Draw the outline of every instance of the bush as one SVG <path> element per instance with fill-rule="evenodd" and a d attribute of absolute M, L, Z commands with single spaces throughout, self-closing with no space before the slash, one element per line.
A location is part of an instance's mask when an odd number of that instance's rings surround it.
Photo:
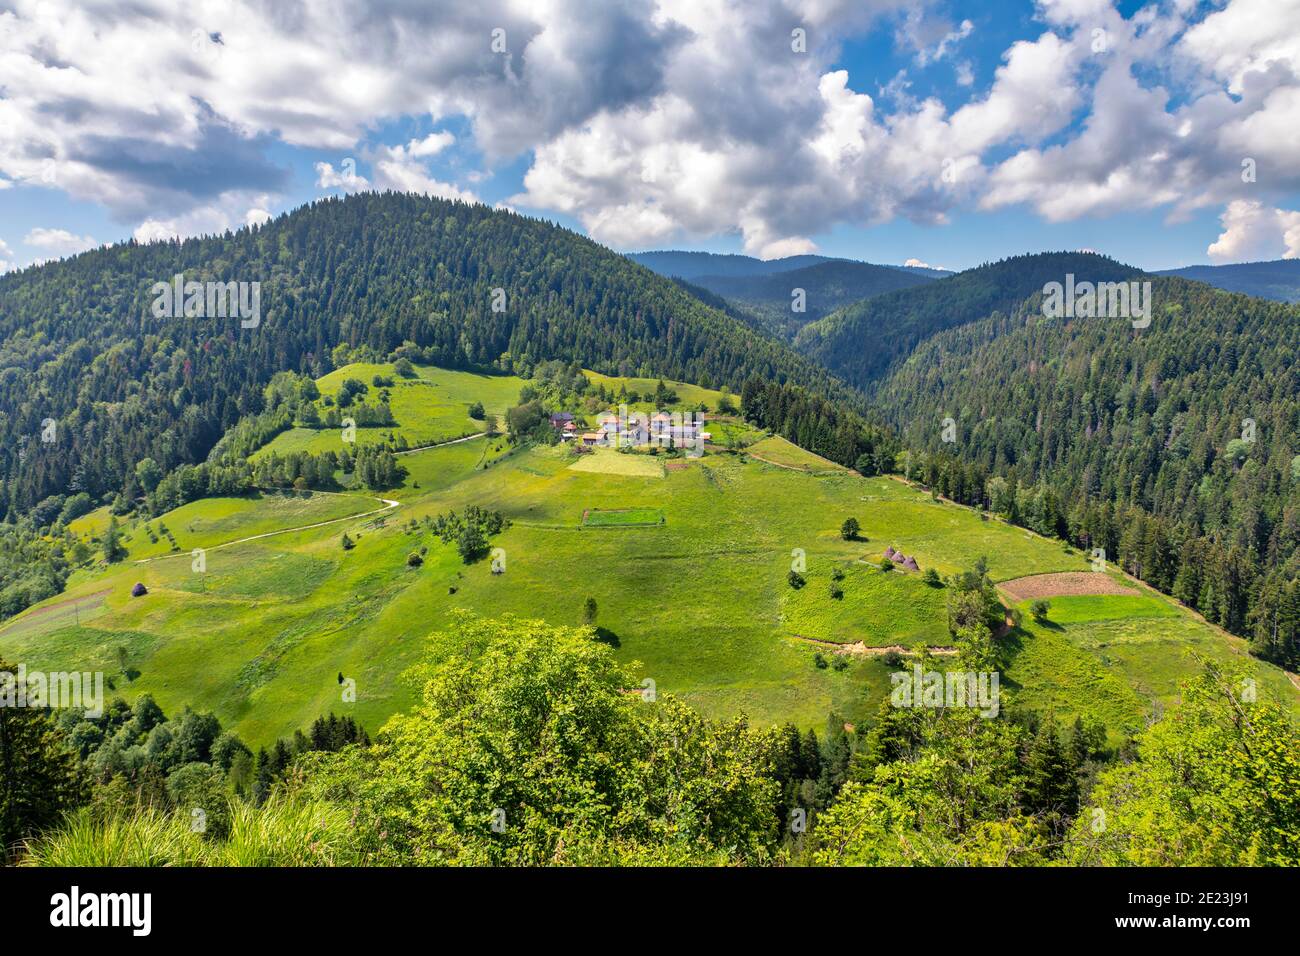
<path fill-rule="evenodd" d="M 845 655 L 835 655 L 832 659 L 831 663 L 832 667 L 835 671 L 843 671 L 847 669 L 849 665 L 849 661 Z"/>
<path fill-rule="evenodd" d="M 806 579 L 797 571 L 791 570 L 788 574 L 787 579 L 790 586 L 795 589 L 802 588 L 806 583 Z"/>
<path fill-rule="evenodd" d="M 819 651 L 814 653 L 814 663 L 818 669 L 826 669 L 829 665 L 828 661 L 822 653 Z"/>
<path fill-rule="evenodd" d="M 840 531 L 842 538 L 847 541 L 857 540 L 860 530 L 860 525 L 856 518 L 850 517 L 842 523 Z"/>
<path fill-rule="evenodd" d="M 929 568 L 923 573 L 922 578 L 924 583 L 932 587 L 942 587 L 942 581 L 937 571 L 933 568 Z"/>
<path fill-rule="evenodd" d="M 1040 599 L 1034 601 L 1031 605 L 1031 613 L 1036 621 L 1040 623 L 1046 620 L 1048 614 L 1050 609 L 1050 602 Z"/>
<path fill-rule="evenodd" d="M 418 551 L 413 551 L 408 556 L 406 562 L 407 566 L 413 568 L 421 566 L 423 563 L 423 559 Z"/>
<path fill-rule="evenodd" d="M 468 408 L 468 414 L 471 419 L 482 421 L 487 416 L 482 402 L 475 402 Z"/>

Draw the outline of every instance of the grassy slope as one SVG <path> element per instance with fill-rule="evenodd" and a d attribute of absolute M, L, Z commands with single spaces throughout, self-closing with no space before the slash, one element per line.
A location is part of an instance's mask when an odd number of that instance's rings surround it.
<path fill-rule="evenodd" d="M 1051 607 L 1045 621 L 1036 623 L 1029 612 L 1030 600 L 1017 605 L 1023 614 L 1023 624 L 1007 637 L 1004 681 L 1024 707 L 1053 711 L 1066 721 L 1081 713 L 1106 722 L 1116 743 L 1123 728 L 1138 729 L 1151 714 L 1160 712 L 1176 702 L 1179 682 L 1199 667 L 1199 659 L 1222 662 L 1235 658 L 1248 661 L 1260 691 L 1296 705 L 1297 693 L 1281 670 L 1246 656 L 1244 642 L 1225 635 L 1161 594 L 1150 591 L 1136 595 L 1073 596 L 1049 598 Z"/>
<path fill-rule="evenodd" d="M 395 374 L 391 364 L 354 363 L 335 370 L 317 381 L 322 396 L 336 397 L 344 380 L 351 378 L 364 382 L 370 390 L 360 399 L 371 406 L 377 403 L 381 389 L 371 383 L 376 373 L 394 379 L 394 385 L 388 388 L 393 416 L 399 426 L 357 427 L 356 434 L 357 443 L 384 441 L 390 433 L 402 432 L 411 446 L 444 441 L 483 431 L 485 422 L 469 418 L 468 407 L 476 401 L 481 401 L 487 414 L 503 422 L 507 407 L 515 404 L 523 381 L 515 376 L 495 376 L 463 371 L 417 367 L 418 377 L 406 380 Z M 254 458 L 274 451 L 281 454 L 293 451 L 322 452 L 341 448 L 338 429 L 292 428 L 278 436 L 255 454 Z M 317 403 L 323 414 L 325 406 L 319 399 Z"/>
<path fill-rule="evenodd" d="M 712 411 L 716 409 L 722 394 L 719 390 L 708 389 L 692 384 L 665 380 L 665 385 L 677 394 L 678 403 L 667 410 L 691 410 L 703 401 Z M 609 393 L 616 395 L 621 387 L 626 387 L 629 392 L 635 392 L 652 400 L 659 379 L 610 376 L 584 369 L 584 373 L 593 385 L 604 385 Z M 629 404 L 629 409 L 637 411 L 653 411 L 658 410 L 652 401 L 648 400 Z M 733 404 L 738 404 L 738 400 L 733 395 Z"/>
<path fill-rule="evenodd" d="M 665 692 L 680 694 L 708 713 L 820 727 L 831 708 L 853 721 L 869 716 L 888 687 L 888 670 L 880 658 L 857 658 L 843 673 L 813 666 L 814 649 L 793 635 L 875 644 L 946 643 L 942 591 L 929 589 L 914 575 L 878 572 L 861 563 L 893 544 L 946 575 L 986 555 L 994 580 L 1087 567 L 1077 553 L 885 478 L 865 479 L 848 471 L 813 475 L 727 454 L 713 454 L 653 477 L 580 471 L 563 447 L 512 451 L 504 439 L 476 440 L 402 456 L 410 473 L 403 488 L 385 494 L 402 502 L 380 528 L 372 516 L 213 551 L 202 579 L 183 558 L 124 564 L 74 579 L 68 597 L 108 590 L 102 609 L 78 625 L 61 618 L 0 629 L 0 654 L 38 669 L 98 668 L 115 674 L 117 648 L 124 645 L 139 678 L 116 683 L 129 696 L 148 690 L 170 712 L 187 704 L 213 709 L 252 743 L 265 743 L 329 710 L 352 710 L 371 729 L 411 701 L 411 690 L 398 677 L 455 607 L 490 615 L 513 613 L 576 625 L 588 595 L 599 603 L 598 624 L 618 655 Z M 1094 712 L 1116 729 L 1141 718 L 1149 699 L 1166 700 L 1178 676 L 1191 672 L 1188 647 L 1231 654 L 1227 638 L 1157 598 L 1053 599 L 1053 622 L 1027 625 L 1010 637 L 1006 687 L 1024 702 L 1060 713 Z M 505 550 L 507 573 L 493 576 L 486 561 L 465 567 L 452 546 L 405 528 L 407 520 L 471 504 L 503 510 L 514 524 L 491 543 Z M 233 519 L 220 499 L 188 506 L 162 519 L 179 539 Z M 663 513 L 663 525 L 582 530 L 584 509 L 653 508 Z M 289 519 L 285 502 L 271 497 L 223 531 L 232 534 Z M 795 548 L 806 552 L 809 586 L 796 594 L 785 582 Z M 829 597 L 829 572 L 837 564 L 847 569 L 842 602 Z M 863 540 L 842 541 L 838 526 L 849 515 L 859 518 Z M 339 671 L 357 682 L 356 705 L 340 702 Z M 1266 687 L 1288 692 L 1283 674 L 1258 664 Z M 136 557 L 155 548 L 137 528 L 129 544 Z M 429 548 L 423 567 L 409 570 L 404 557 L 421 546 Z M 769 452 L 795 461 L 800 451 L 769 438 Z M 126 593 L 139 579 L 151 594 L 135 600 Z M 358 546 L 345 553 L 337 542 L 345 528 Z M 374 507 L 372 499 L 356 498 L 358 511 Z M 339 500 L 316 495 L 322 508 Z"/>

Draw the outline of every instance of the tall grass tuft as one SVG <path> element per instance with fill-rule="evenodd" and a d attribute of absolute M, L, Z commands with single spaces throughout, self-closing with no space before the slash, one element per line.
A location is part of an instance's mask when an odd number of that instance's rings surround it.
<path fill-rule="evenodd" d="M 189 814 L 165 813 L 151 807 L 99 815 L 86 808 L 69 815 L 59 828 L 27 843 L 21 865 L 47 867 L 197 866 L 276 867 L 355 865 L 362 862 L 346 812 L 333 806 L 277 797 L 260 808 L 235 799 L 230 806 L 230 836 L 225 840 L 210 840 L 191 830 Z"/>
<path fill-rule="evenodd" d="M 230 835 L 219 847 L 221 865 L 245 867 L 282 867 L 354 865 L 360 862 L 347 813 L 337 807 L 291 799 L 274 799 L 259 809 L 243 803 L 232 804 Z"/>
<path fill-rule="evenodd" d="M 47 867 L 126 867 L 195 866 L 207 863 L 208 850 L 200 834 L 191 831 L 188 817 L 164 813 L 152 808 L 141 808 L 129 814 L 96 815 L 87 807 L 68 816 L 61 827 L 27 843 L 23 865 Z"/>

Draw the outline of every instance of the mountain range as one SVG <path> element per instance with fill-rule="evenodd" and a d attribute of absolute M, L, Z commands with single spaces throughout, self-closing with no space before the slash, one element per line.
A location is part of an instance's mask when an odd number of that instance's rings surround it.
<path fill-rule="evenodd" d="M 665 378 L 756 395 L 754 382 L 769 390 L 765 416 L 791 437 L 820 436 L 839 448 L 876 448 L 870 470 L 919 469 L 928 482 L 959 501 L 988 506 L 991 479 L 1008 482 L 1038 529 L 1129 556 L 1142 550 L 1123 535 L 1145 533 L 1151 549 L 1135 572 L 1241 634 L 1256 626 L 1261 589 L 1281 587 L 1300 571 L 1300 460 L 1296 314 L 1291 305 L 1215 290 L 1207 282 L 1283 291 L 1289 263 L 1255 264 L 1159 276 L 1091 252 L 1022 255 L 939 278 L 918 271 L 811 255 L 766 262 L 744 256 L 667 252 L 622 256 L 564 228 L 498 209 L 404 194 L 368 193 L 314 203 L 260 226 L 186 242 L 126 243 L 0 277 L 0 504 L 8 518 L 57 511 L 63 495 L 132 495 L 139 463 L 149 458 L 162 473 L 205 460 L 232 429 L 265 411 L 277 372 L 323 375 L 345 362 L 410 360 L 446 368 L 529 375 L 551 359 L 613 375 Z M 1149 281 L 1154 285 L 1155 321 L 1138 331 L 1122 320 L 1049 318 L 1042 311 L 1044 288 L 1069 276 L 1077 282 Z M 185 282 L 257 282 L 262 315 L 253 329 L 231 319 L 157 318 L 151 309 L 152 288 L 179 275 Z M 885 422 L 896 438 L 860 437 Z M 1207 554 L 1191 572 L 1175 555 Z M 879 450 L 899 448 L 907 460 L 880 460 Z"/>

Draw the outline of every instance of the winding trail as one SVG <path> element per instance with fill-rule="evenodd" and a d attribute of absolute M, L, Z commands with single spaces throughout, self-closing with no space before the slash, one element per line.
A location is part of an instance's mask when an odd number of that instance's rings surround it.
<path fill-rule="evenodd" d="M 370 498 L 384 503 L 384 507 L 370 511 L 300 526 L 263 533 L 233 540 L 202 549 L 205 553 L 257 540 L 323 527 L 341 522 L 358 520 L 389 511 L 400 506 L 400 501 L 381 498 Z M 180 551 L 136 560 L 135 564 L 142 564 L 164 559 L 190 556 L 190 552 Z M 328 491 L 313 491 L 312 494 L 321 494 L 352 498 L 369 497 Z"/>
<path fill-rule="evenodd" d="M 486 436 L 488 432 L 480 432 L 459 438 L 438 443 L 394 452 L 394 456 L 403 455 L 407 455 L 460 443 Z"/>

